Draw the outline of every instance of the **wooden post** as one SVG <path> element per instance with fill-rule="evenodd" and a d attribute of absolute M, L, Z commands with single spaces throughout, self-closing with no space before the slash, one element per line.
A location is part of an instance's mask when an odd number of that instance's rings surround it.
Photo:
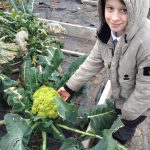
<path fill-rule="evenodd" d="M 110 98 L 112 93 L 111 86 L 111 82 L 109 79 L 106 84 L 102 94 L 97 105 L 100 105 L 105 103 L 105 100 Z M 82 143 L 85 149 L 86 147 L 88 149 L 90 145 L 90 139 L 83 141 Z M 87 132 L 91 130 L 91 129 L 90 122 L 86 131 Z"/>
<path fill-rule="evenodd" d="M 0 9 L 4 9 L 3 2 L 2 0 L 0 2 Z"/>
<path fill-rule="evenodd" d="M 92 6 L 97 6 L 97 2 L 99 1 L 96 0 L 82 0 L 82 3 L 87 4 L 94 5 Z"/>

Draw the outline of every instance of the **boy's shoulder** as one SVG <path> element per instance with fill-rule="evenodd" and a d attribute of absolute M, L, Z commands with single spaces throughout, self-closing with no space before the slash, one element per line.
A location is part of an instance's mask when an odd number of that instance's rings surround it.
<path fill-rule="evenodd" d="M 147 19 L 138 30 L 135 35 L 135 36 L 138 40 L 139 38 L 141 42 L 144 43 L 148 42 L 150 45 L 150 20 Z"/>

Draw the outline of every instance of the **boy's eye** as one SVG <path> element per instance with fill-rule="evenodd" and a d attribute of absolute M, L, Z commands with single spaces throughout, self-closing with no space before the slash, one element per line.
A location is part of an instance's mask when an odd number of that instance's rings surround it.
<path fill-rule="evenodd" d="M 120 12 L 124 14 L 127 14 L 127 9 L 125 8 L 126 9 L 121 9 Z"/>
<path fill-rule="evenodd" d="M 111 12 L 113 11 L 113 7 L 106 7 L 107 10 Z"/>

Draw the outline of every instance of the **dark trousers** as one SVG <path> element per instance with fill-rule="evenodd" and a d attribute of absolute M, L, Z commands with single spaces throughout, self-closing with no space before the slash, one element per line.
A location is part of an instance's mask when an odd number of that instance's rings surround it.
<path fill-rule="evenodd" d="M 122 124 L 123 122 L 124 126 L 120 128 L 115 132 L 112 134 L 113 138 L 117 140 L 122 144 L 124 144 L 128 141 L 132 139 L 131 138 L 134 136 L 135 132 L 136 129 L 138 125 L 146 119 L 146 116 L 140 116 L 134 120 L 130 120 L 130 121 L 123 119 L 122 120 Z M 121 114 L 121 110 L 116 108 L 115 108 L 117 113 L 120 114 Z"/>

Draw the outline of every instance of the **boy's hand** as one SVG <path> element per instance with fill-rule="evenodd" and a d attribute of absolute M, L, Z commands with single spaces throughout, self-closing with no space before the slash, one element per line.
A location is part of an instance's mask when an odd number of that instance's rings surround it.
<path fill-rule="evenodd" d="M 70 96 L 70 94 L 66 91 L 64 87 L 60 87 L 62 88 L 58 89 L 58 91 L 57 91 L 60 95 L 63 100 L 66 101 L 67 101 Z"/>
<path fill-rule="evenodd" d="M 124 125 L 124 126 L 120 128 L 115 132 L 112 134 L 113 138 L 117 140 L 122 144 L 124 144 L 128 141 L 131 140 L 132 136 L 133 137 L 137 126 L 146 119 L 146 116 L 140 116 L 134 120 L 129 120 L 121 119 L 121 120 Z"/>

